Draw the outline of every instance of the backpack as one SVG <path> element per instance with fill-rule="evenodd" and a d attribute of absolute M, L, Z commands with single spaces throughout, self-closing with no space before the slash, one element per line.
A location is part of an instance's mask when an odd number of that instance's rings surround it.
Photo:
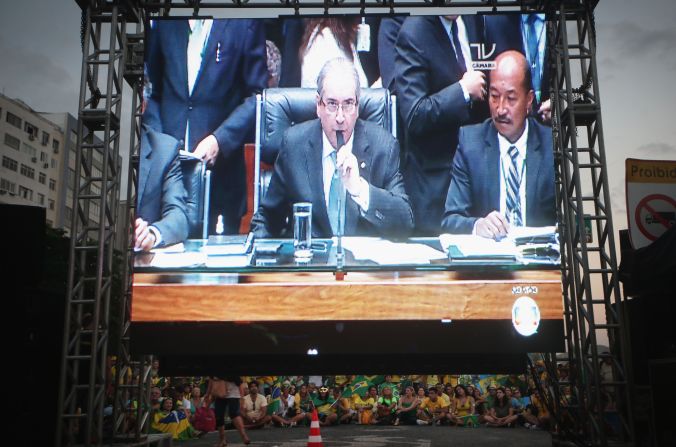
<path fill-rule="evenodd" d="M 206 407 L 200 407 L 196 409 L 193 421 L 194 428 L 200 431 L 205 432 L 210 432 L 215 430 L 216 426 L 216 419 L 215 414 L 213 409 Z"/>

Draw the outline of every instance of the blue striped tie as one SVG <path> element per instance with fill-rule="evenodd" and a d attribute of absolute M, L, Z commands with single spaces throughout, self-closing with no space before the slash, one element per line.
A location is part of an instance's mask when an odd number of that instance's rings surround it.
<path fill-rule="evenodd" d="M 522 226 L 522 220 L 520 198 L 520 177 L 518 172 L 517 159 L 519 152 L 515 146 L 510 146 L 508 153 L 511 159 L 511 165 L 506 180 L 506 196 L 507 218 L 510 223 L 514 226 Z"/>

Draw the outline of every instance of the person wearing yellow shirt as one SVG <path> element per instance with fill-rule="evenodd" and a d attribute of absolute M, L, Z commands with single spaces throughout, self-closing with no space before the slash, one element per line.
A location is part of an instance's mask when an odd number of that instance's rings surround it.
<path fill-rule="evenodd" d="M 473 397 L 467 394 L 466 388 L 463 385 L 457 384 L 454 390 L 454 397 L 449 419 L 451 423 L 459 426 L 472 425 L 478 425 L 478 417 L 474 417 L 475 409 L 475 403 Z"/>
<path fill-rule="evenodd" d="M 447 415 L 449 406 L 438 394 L 438 390 L 432 386 L 428 392 L 428 396 L 422 402 L 418 411 L 418 419 L 417 423 L 420 425 L 431 425 L 435 423 L 440 426 L 441 421 L 447 418 Z"/>
<path fill-rule="evenodd" d="M 304 421 L 310 422 L 311 420 L 313 405 L 312 397 L 308 390 L 307 385 L 303 384 L 300 387 L 299 392 L 295 394 L 294 399 L 293 415 L 290 420 L 292 426 Z"/>
<path fill-rule="evenodd" d="M 374 409 L 376 405 L 377 395 L 377 388 L 374 386 L 369 387 L 367 396 L 363 398 L 357 394 L 355 395 L 354 402 L 354 407 L 358 415 L 358 424 L 362 424 L 367 425 L 375 423 L 374 413 Z"/>

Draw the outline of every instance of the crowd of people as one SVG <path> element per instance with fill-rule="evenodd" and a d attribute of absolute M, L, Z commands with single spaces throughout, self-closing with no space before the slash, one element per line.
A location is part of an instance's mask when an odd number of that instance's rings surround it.
<path fill-rule="evenodd" d="M 162 378 L 154 375 L 151 402 L 153 410 L 152 431 L 170 433 L 176 439 L 190 439 L 210 431 L 219 431 L 220 444 L 225 445 L 225 427 L 235 427 L 245 445 L 249 443 L 247 431 L 267 427 L 286 427 L 309 426 L 315 410 L 321 426 L 344 424 L 373 425 L 410 425 L 472 427 L 523 427 L 531 429 L 548 429 L 550 422 L 549 412 L 537 389 L 527 384 L 523 377 L 509 376 L 497 383 L 493 382 L 471 383 L 472 376 L 434 375 L 415 375 L 354 376 L 224 377 Z"/>

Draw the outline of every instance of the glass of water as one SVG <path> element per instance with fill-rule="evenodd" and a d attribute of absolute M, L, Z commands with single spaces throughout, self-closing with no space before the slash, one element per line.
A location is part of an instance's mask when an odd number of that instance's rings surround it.
<path fill-rule="evenodd" d="M 308 202 L 301 202 L 293 204 L 294 234 L 294 257 L 297 262 L 308 262 L 312 257 L 312 204 Z"/>

